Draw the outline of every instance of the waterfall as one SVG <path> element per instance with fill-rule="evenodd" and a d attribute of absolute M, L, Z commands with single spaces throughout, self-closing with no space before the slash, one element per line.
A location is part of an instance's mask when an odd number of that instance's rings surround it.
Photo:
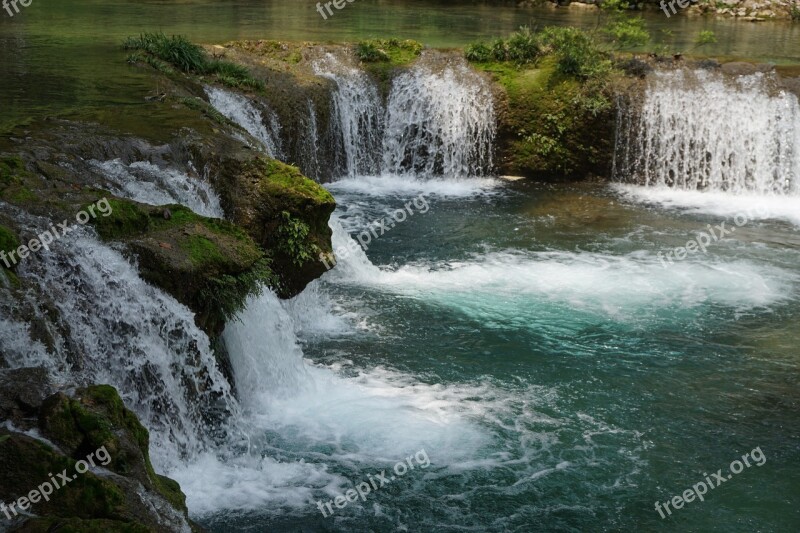
<path fill-rule="evenodd" d="M 26 349 L 5 334 L 0 337 L 0 351 L 13 355 L 8 362 L 14 366 L 39 365 L 49 369 L 56 379 L 78 384 L 107 383 L 116 387 L 128 407 L 132 408 L 151 433 L 152 458 L 160 472 L 182 458 L 194 456 L 205 448 L 209 436 L 218 432 L 220 422 L 236 414 L 237 408 L 226 380 L 219 370 L 207 336 L 195 325 L 193 313 L 173 298 L 143 281 L 134 267 L 117 251 L 97 240 L 88 228 L 76 228 L 70 235 L 32 256 L 20 265 L 20 275 L 37 287 L 39 293 L 52 295 L 51 303 L 58 312 L 56 316 L 32 295 L 25 302 L 53 337 L 52 354 L 40 342 L 34 342 Z M 0 322 L 13 326 L 11 330 L 30 339 L 29 327 L 8 316 L 9 309 L 0 308 Z M 42 231 L 47 225 L 28 226 L 29 231 Z"/>
<path fill-rule="evenodd" d="M 89 163 L 99 171 L 109 184 L 105 187 L 117 196 L 152 205 L 180 204 L 192 209 L 195 213 L 212 218 L 224 218 L 224 213 L 220 204 L 220 199 L 208 182 L 192 178 L 182 172 L 172 169 L 162 169 L 148 162 L 135 162 L 129 165 L 124 164 L 120 159 L 103 162 L 94 160 Z"/>
<path fill-rule="evenodd" d="M 299 140 L 300 146 L 300 158 L 299 167 L 304 175 L 313 179 L 320 181 L 322 177 L 320 163 L 319 152 L 320 148 L 319 143 L 319 131 L 317 119 L 317 112 L 313 101 L 309 100 L 307 104 L 307 114 L 304 125 L 305 131 L 302 139 Z"/>
<path fill-rule="evenodd" d="M 277 115 L 272 110 L 267 110 L 267 122 L 253 101 L 243 96 L 221 88 L 208 86 L 205 90 L 213 107 L 226 117 L 242 127 L 253 137 L 260 142 L 261 146 L 269 156 L 280 159 L 282 157 L 280 132 L 281 128 Z"/>
<path fill-rule="evenodd" d="M 331 54 L 327 54 L 325 58 L 313 64 L 316 75 L 335 81 L 337 88 L 333 95 L 333 129 L 338 131 L 344 152 L 346 174 L 350 177 L 375 174 L 379 171 L 380 152 L 382 140 L 381 136 L 384 122 L 384 111 L 377 88 L 364 71 L 348 66 Z"/>
<path fill-rule="evenodd" d="M 395 174 L 408 173 L 457 177 L 483 174 L 492 168 L 492 145 L 495 134 L 495 119 L 491 94 L 487 83 L 462 62 L 441 67 L 422 62 L 410 70 L 401 74 L 394 80 L 387 107 L 387 124 L 384 139 L 383 170 Z"/>
<path fill-rule="evenodd" d="M 485 174 L 492 170 L 492 155 L 495 132 L 495 117 L 492 96 L 487 82 L 459 59 L 445 58 L 425 52 L 416 65 L 394 78 L 385 107 L 381 101 L 376 84 L 362 70 L 347 66 L 331 54 L 315 64 L 315 73 L 335 81 L 337 88 L 333 96 L 334 118 L 345 156 L 343 176 L 351 177 L 373 175 L 380 172 L 391 174 L 414 174 L 422 176 L 458 178 Z"/>
<path fill-rule="evenodd" d="M 278 298 L 271 290 L 265 290 L 259 297 L 250 297 L 244 310 L 238 315 L 237 319 L 227 324 L 223 337 L 230 359 L 234 377 L 242 402 L 249 409 L 257 409 L 268 403 L 270 398 L 293 394 L 305 387 L 310 379 L 303 363 L 303 353 L 297 342 L 294 325 L 288 314 L 284 311 Z"/>
<path fill-rule="evenodd" d="M 777 87 L 772 75 L 759 74 L 730 78 L 716 72 L 678 70 L 655 73 L 649 81 L 641 102 L 622 105 L 618 123 L 614 167 L 615 180 L 649 186 L 670 187 L 681 190 L 781 196 L 800 196 L 800 106 L 796 96 Z"/>
<path fill-rule="evenodd" d="M 71 233 L 18 265 L 18 275 L 34 287 L 17 306 L 0 305 L 0 352 L 11 367 L 44 366 L 57 381 L 80 384 L 104 383 L 112 385 L 151 433 L 151 455 L 157 470 L 164 472 L 181 461 L 196 456 L 237 427 L 239 409 L 228 382 L 218 367 L 208 336 L 196 326 L 192 311 L 167 294 L 141 279 L 136 268 L 116 249 L 99 241 L 90 227 L 76 226 Z M 145 161 L 126 165 L 119 160 L 103 162 L 93 161 L 89 163 L 100 175 L 106 186 L 119 196 L 154 205 L 180 203 L 203 215 L 219 218 L 223 216 L 218 197 L 208 184 L 173 169 L 162 169 Z M 50 221 L 7 205 L 26 234 L 36 235 L 47 229 Z M 46 344 L 32 336 L 33 324 L 50 339 Z M 51 295 L 45 302 L 36 294 Z"/>

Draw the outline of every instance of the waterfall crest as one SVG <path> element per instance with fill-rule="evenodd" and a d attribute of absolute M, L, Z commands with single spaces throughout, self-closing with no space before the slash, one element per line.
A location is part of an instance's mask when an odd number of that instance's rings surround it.
<path fill-rule="evenodd" d="M 649 81 L 642 101 L 621 106 L 617 132 L 614 166 L 615 180 L 649 186 L 665 186 L 688 191 L 713 191 L 737 194 L 800 196 L 800 105 L 796 96 L 777 87 L 772 76 L 759 73 L 730 79 L 719 73 L 704 71 L 675 70 L 655 73 Z"/>
<path fill-rule="evenodd" d="M 327 54 L 324 58 L 314 64 L 314 71 L 319 76 L 332 80 L 338 86 L 332 97 L 333 108 L 332 121 L 332 128 L 339 139 L 344 156 L 344 174 L 350 177 L 374 174 L 379 170 L 381 140 L 384 123 L 384 111 L 377 87 L 363 70 L 348 66 L 331 54 Z"/>
<path fill-rule="evenodd" d="M 395 78 L 387 106 L 387 116 L 383 147 L 383 171 L 396 174 L 413 174 L 459 177 L 484 174 L 492 168 L 492 145 L 495 135 L 495 118 L 491 92 L 483 79 L 461 62 L 448 62 L 443 65 L 424 57 L 417 66 Z"/>
<path fill-rule="evenodd" d="M 257 140 L 270 157 L 282 159 L 281 147 L 281 126 L 277 115 L 272 110 L 267 110 L 266 120 L 262 113 L 251 100 L 243 96 L 221 88 L 208 86 L 205 90 L 209 98 L 211 105 L 226 117 L 239 125 Z"/>

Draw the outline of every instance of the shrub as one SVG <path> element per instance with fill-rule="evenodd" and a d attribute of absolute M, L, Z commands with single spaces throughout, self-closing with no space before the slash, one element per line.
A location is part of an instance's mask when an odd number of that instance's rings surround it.
<path fill-rule="evenodd" d="M 357 44 L 356 50 L 356 54 L 361 61 L 369 62 L 388 61 L 390 60 L 389 55 L 384 51 L 378 47 L 375 43 L 367 41 L 362 41 Z"/>
<path fill-rule="evenodd" d="M 698 35 L 695 41 L 695 45 L 698 47 L 703 45 L 716 43 L 717 41 L 716 37 L 713 31 L 707 30 L 702 30 Z"/>
<path fill-rule="evenodd" d="M 540 54 L 541 50 L 538 38 L 529 27 L 523 26 L 516 32 L 512 34 L 507 43 L 508 58 L 520 64 L 530 63 L 536 60 Z"/>
<path fill-rule="evenodd" d="M 585 79 L 602 76 L 611 71 L 611 63 L 593 42 L 591 36 L 577 28 L 569 27 L 548 27 L 542 32 L 541 37 L 545 49 L 553 53 L 557 60 L 557 70 L 563 74 Z"/>
<path fill-rule="evenodd" d="M 496 61 L 504 61 L 508 60 L 508 50 L 506 42 L 503 39 L 499 38 L 493 41 L 491 46 L 491 50 L 492 58 Z"/>
<path fill-rule="evenodd" d="M 633 18 L 629 17 L 622 17 L 609 23 L 603 31 L 618 48 L 627 48 L 639 46 L 646 44 L 650 40 L 650 35 L 647 31 L 644 19 L 640 17 Z"/>
<path fill-rule="evenodd" d="M 492 50 L 489 46 L 482 42 L 467 45 L 465 48 L 465 56 L 468 61 L 475 62 L 487 62 L 492 60 Z"/>

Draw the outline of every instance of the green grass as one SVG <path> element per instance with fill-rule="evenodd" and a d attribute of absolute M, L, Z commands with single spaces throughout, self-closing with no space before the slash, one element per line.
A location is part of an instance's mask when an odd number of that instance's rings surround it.
<path fill-rule="evenodd" d="M 10 229 L 4 226 L 0 225 L 0 251 L 8 253 L 15 250 L 20 246 L 20 242 L 16 234 Z M 0 267 L 5 268 L 5 264 L 0 261 Z"/>
<path fill-rule="evenodd" d="M 387 39 L 374 39 L 361 41 L 356 46 L 356 54 L 362 62 L 386 62 L 390 63 L 394 66 L 402 66 L 410 64 L 417 59 L 423 50 L 423 46 L 419 42 L 411 40 Z"/>
<path fill-rule="evenodd" d="M 326 189 L 314 181 L 304 176 L 298 168 L 273 159 L 259 158 L 253 162 L 254 168 L 252 169 L 262 181 L 263 185 L 274 195 L 283 195 L 292 192 L 302 197 L 310 198 L 317 203 L 335 203 L 334 198 Z"/>
<path fill-rule="evenodd" d="M 184 36 L 168 36 L 162 33 L 143 33 L 136 37 L 129 37 L 123 41 L 122 48 L 132 52 L 128 57 L 128 61 L 132 63 L 143 62 L 164 73 L 171 74 L 173 67 L 182 72 L 204 76 L 205 75 L 213 76 L 219 82 L 232 87 L 243 89 L 263 90 L 265 86 L 263 81 L 255 79 L 246 67 L 230 62 L 217 59 L 210 59 L 204 50 L 199 46 L 189 41 Z"/>
<path fill-rule="evenodd" d="M 17 157 L 4 157 L 0 159 L 0 186 L 7 186 L 18 183 L 20 180 L 19 175 L 27 173 L 27 171 L 21 158 Z"/>

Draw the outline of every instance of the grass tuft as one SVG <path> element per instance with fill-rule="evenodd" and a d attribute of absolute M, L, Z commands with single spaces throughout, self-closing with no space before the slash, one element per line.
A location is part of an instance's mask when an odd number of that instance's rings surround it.
<path fill-rule="evenodd" d="M 221 83 L 235 88 L 244 89 L 263 90 L 265 86 L 263 82 L 254 78 L 246 67 L 230 62 L 217 59 L 210 59 L 204 50 L 199 46 L 192 43 L 182 36 L 168 36 L 162 33 L 143 33 L 136 37 L 129 37 L 122 42 L 123 49 L 132 51 L 127 60 L 131 63 L 143 62 L 166 74 L 172 74 L 173 67 L 183 72 L 194 74 L 214 76 Z"/>

